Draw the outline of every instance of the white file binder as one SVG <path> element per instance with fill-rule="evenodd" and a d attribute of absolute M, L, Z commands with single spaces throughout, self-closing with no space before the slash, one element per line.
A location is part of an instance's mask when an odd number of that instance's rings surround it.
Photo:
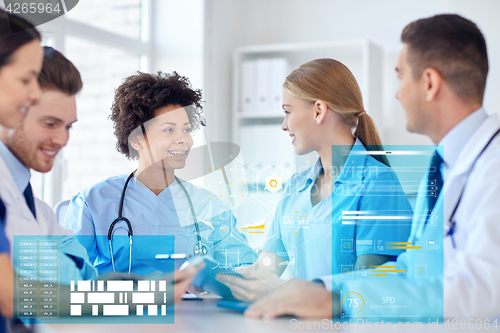
<path fill-rule="evenodd" d="M 244 112 L 255 112 L 256 110 L 255 95 L 256 97 L 256 65 L 255 60 L 247 60 L 242 62 L 241 67 L 241 110 Z"/>

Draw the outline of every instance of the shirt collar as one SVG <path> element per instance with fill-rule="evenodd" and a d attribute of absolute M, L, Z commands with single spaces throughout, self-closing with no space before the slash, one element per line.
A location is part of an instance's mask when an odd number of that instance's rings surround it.
<path fill-rule="evenodd" d="M 446 168 L 451 168 L 456 161 L 462 149 L 473 134 L 477 130 L 487 117 L 485 109 L 481 107 L 465 118 L 448 132 L 439 143 L 436 150 L 443 160 Z"/>
<path fill-rule="evenodd" d="M 337 184 L 351 181 L 360 182 L 360 177 L 362 178 L 364 174 L 364 168 L 366 160 L 368 156 L 366 148 L 359 138 L 356 138 L 356 140 L 350 151 L 345 163 L 337 178 L 334 183 Z"/>
<path fill-rule="evenodd" d="M 24 193 L 25 190 L 29 183 L 30 179 L 30 172 L 15 156 L 5 145 L 0 139 L 0 155 L 3 159 L 20 193 Z"/>
<path fill-rule="evenodd" d="M 299 190 L 300 193 L 304 190 L 313 183 L 314 183 L 322 171 L 323 169 L 321 161 L 321 158 L 318 158 L 316 162 L 306 175 L 305 181 L 303 185 Z"/>
<path fill-rule="evenodd" d="M 345 162 L 344 167 L 352 168 L 363 167 L 367 156 L 366 153 L 366 148 L 360 140 L 357 138 Z M 304 184 L 300 187 L 299 191 L 303 191 L 308 187 L 315 182 L 318 177 L 323 170 L 323 169 L 320 157 L 314 165 L 309 171 L 306 176 Z M 340 171 L 335 183 L 339 183 L 349 181 L 357 171 L 355 168 L 352 173 L 347 170 L 344 172 Z"/>

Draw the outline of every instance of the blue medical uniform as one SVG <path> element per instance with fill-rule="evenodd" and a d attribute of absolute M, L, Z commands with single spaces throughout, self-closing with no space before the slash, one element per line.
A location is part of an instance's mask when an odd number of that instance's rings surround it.
<path fill-rule="evenodd" d="M 314 166 L 300 173 L 294 174 L 284 188 L 283 197 L 277 207 L 271 229 L 265 244 L 264 249 L 281 257 L 288 261 L 293 277 L 310 280 L 324 276 L 343 272 L 348 273 L 353 271 L 357 257 L 361 255 L 370 254 L 396 256 L 404 250 L 387 248 L 387 242 L 405 242 L 410 234 L 412 209 L 402 189 L 396 174 L 387 166 L 366 153 L 366 148 L 358 138 L 351 150 L 343 168 L 334 182 L 334 190 L 328 197 L 313 206 L 311 202 L 311 191 L 316 190 L 314 185 L 323 168 L 319 159 Z M 369 212 L 369 216 L 383 215 L 408 216 L 407 220 L 378 220 L 374 219 L 344 220 L 345 216 L 359 216 Z"/>
<path fill-rule="evenodd" d="M 5 234 L 5 207 L 1 199 L 0 200 L 0 254 L 8 254 L 9 252 L 10 246 L 7 238 Z M 6 331 L 6 327 L 7 323 L 6 319 L 0 314 L 0 333 L 2 333 Z"/>
<path fill-rule="evenodd" d="M 162 269 L 154 258 L 156 254 L 174 253 L 185 253 L 192 256 L 194 247 L 197 243 L 197 234 L 188 198 L 176 180 L 157 196 L 137 179 L 133 177 L 128 184 L 124 201 L 123 216 L 129 219 L 133 229 L 132 272 L 138 274 L 145 274 Z M 112 271 L 110 251 L 107 235 L 110 225 L 118 215 L 120 199 L 128 174 L 107 179 L 92 186 L 72 197 L 63 225 L 73 230 L 87 250 L 91 261 L 101 274 Z M 188 182 L 182 181 L 192 200 L 203 244 L 207 247 L 209 255 L 220 262 L 233 266 L 253 263 L 252 249 L 248 245 L 246 237 L 236 229 L 236 220 L 228 207 L 211 192 L 193 185 Z M 128 272 L 129 264 L 129 245 L 127 225 L 123 221 L 114 227 L 113 246 L 113 253 L 116 271 Z M 165 235 L 173 235 L 175 246 L 171 241 L 172 237 L 161 237 Z"/>

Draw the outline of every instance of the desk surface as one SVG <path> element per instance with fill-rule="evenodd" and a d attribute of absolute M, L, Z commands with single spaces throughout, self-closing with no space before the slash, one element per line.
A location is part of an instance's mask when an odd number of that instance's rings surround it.
<path fill-rule="evenodd" d="M 124 333 L 131 333 L 144 332 L 151 333 L 192 332 L 196 333 L 211 332 L 223 333 L 228 332 L 249 332 L 253 333 L 286 332 L 336 331 L 335 326 L 330 324 L 328 320 L 320 320 L 310 321 L 286 317 L 268 321 L 245 318 L 241 313 L 216 306 L 217 299 L 205 299 L 201 301 L 183 301 L 175 307 L 175 324 L 169 324 L 49 324 L 36 324 L 35 332 L 48 333 L 66 332 L 75 333 L 111 333 L 115 332 Z M 443 325 L 434 326 L 420 325 L 413 327 L 398 327 L 394 325 L 391 329 L 385 330 L 378 327 L 349 327 L 343 332 L 413 332 L 425 333 L 434 332 L 455 332 L 464 330 L 448 328 Z M 497 331 L 492 329 L 474 330 L 474 331 L 488 332 Z"/>
<path fill-rule="evenodd" d="M 290 318 L 281 318 L 271 321 L 257 320 L 245 318 L 241 313 L 216 306 L 217 299 L 205 299 L 202 301 L 183 301 L 175 307 L 175 324 L 103 324 L 99 325 L 89 324 L 41 324 L 37 325 L 37 331 L 42 332 L 101 333 L 109 333 L 113 332 L 128 333 L 146 332 L 151 333 L 159 332 L 163 333 L 168 332 L 194 332 L 198 333 L 207 332 L 216 332 L 220 333 L 229 332 L 246 332 L 257 333 L 291 331 Z"/>

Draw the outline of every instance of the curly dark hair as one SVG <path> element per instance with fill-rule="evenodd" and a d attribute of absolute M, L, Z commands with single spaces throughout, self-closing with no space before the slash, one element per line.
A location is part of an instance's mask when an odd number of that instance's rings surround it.
<path fill-rule="evenodd" d="M 110 118 L 114 122 L 115 135 L 117 139 L 116 149 L 130 159 L 134 159 L 138 158 L 137 152 L 133 149 L 129 149 L 128 139 L 131 133 L 146 122 L 154 118 L 156 110 L 163 107 L 173 105 L 179 105 L 183 107 L 193 105 L 193 108 L 187 108 L 186 111 L 193 130 L 198 129 L 200 125 L 205 126 L 205 120 L 202 115 L 202 93 L 200 89 L 192 89 L 188 78 L 180 75 L 175 71 L 171 74 L 159 72 L 156 74 L 151 74 L 139 72 L 135 75 L 130 76 L 124 79 L 124 81 L 116 90 Z"/>

